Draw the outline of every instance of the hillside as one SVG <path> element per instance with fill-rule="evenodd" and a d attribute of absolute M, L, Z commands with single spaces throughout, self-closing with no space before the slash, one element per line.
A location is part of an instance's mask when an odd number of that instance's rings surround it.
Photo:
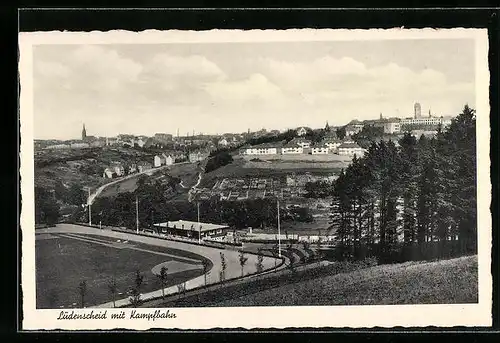
<path fill-rule="evenodd" d="M 120 162 L 124 164 L 136 163 L 140 161 L 153 161 L 154 154 L 150 152 L 137 149 L 113 148 L 86 149 L 59 151 L 39 151 L 35 157 L 35 186 L 46 188 L 54 188 L 56 181 L 61 181 L 67 186 L 73 183 L 78 183 L 82 185 L 94 189 L 112 180 L 103 178 L 102 176 L 105 168 L 109 166 L 112 162 Z"/>
<path fill-rule="evenodd" d="M 477 256 L 469 256 L 459 258 L 434 262 L 409 262 L 401 264 L 387 265 L 381 265 L 353 272 L 328 276 L 286 285 L 233 299 L 225 299 L 210 306 L 272 306 L 357 305 L 422 304 L 474 303 L 478 301 L 478 291 Z"/>

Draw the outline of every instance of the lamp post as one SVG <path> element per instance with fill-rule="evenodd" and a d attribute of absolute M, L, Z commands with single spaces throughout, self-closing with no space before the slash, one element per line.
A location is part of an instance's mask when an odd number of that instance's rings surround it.
<path fill-rule="evenodd" d="M 90 194 L 91 196 L 90 191 L 90 187 L 87 187 L 88 193 L 88 197 L 87 202 L 89 218 L 89 226 L 93 225 L 92 224 L 91 213 L 91 203 Z"/>
<path fill-rule="evenodd" d="M 199 244 L 201 244 L 201 234 L 200 217 L 200 211 L 199 200 L 197 203 L 197 216 L 198 226 L 199 240 Z"/>
<path fill-rule="evenodd" d="M 136 195 L 136 233 L 139 234 L 139 225 L 138 208 L 138 198 Z"/>
<path fill-rule="evenodd" d="M 278 237 L 278 255 L 281 259 L 281 244 L 280 227 L 280 214 L 279 199 L 277 199 L 277 219 Z"/>

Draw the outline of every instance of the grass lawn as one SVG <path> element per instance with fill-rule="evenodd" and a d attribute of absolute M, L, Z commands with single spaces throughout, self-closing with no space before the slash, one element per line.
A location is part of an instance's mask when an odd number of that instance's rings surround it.
<path fill-rule="evenodd" d="M 409 262 L 401 264 L 376 266 L 353 272 L 328 276 L 286 285 L 233 299 L 222 300 L 210 306 L 307 306 L 322 305 L 378 305 L 401 304 L 440 304 L 463 303 L 478 303 L 478 293 L 477 255 L 433 262 Z"/>
<path fill-rule="evenodd" d="M 322 162 L 310 162 L 306 161 L 282 162 L 277 161 L 265 162 L 254 162 L 248 161 L 241 157 L 235 157 L 233 162 L 208 173 L 204 174 L 200 186 L 206 188 L 211 188 L 215 185 L 216 181 L 225 178 L 273 178 L 286 177 L 286 175 L 293 173 L 309 173 L 319 175 L 329 175 L 339 173 L 343 166 L 337 163 L 331 162 L 326 163 Z"/>
<path fill-rule="evenodd" d="M 120 249 L 85 241 L 64 237 L 58 237 L 54 239 L 37 239 L 35 248 L 36 254 L 36 282 L 37 308 L 67 308 L 80 306 L 80 295 L 77 287 L 81 281 L 86 280 L 88 290 L 85 299 L 86 307 L 112 300 L 107 287 L 109 282 L 114 275 L 118 288 L 118 299 L 127 297 L 127 290 L 134 286 L 135 271 L 139 269 L 144 277 L 144 282 L 140 292 L 148 292 L 161 288 L 157 278 L 151 271 L 154 266 L 163 262 L 176 259 L 175 258 L 144 251 L 140 251 L 126 248 Z M 143 249 L 157 251 L 182 257 L 195 258 L 202 261 L 202 256 L 191 253 L 174 249 L 166 249 L 133 242 L 133 246 Z M 203 274 L 201 270 L 191 270 L 168 275 L 169 282 L 168 286 L 182 282 Z"/>
<path fill-rule="evenodd" d="M 99 197 L 110 197 L 115 196 L 120 193 L 131 192 L 135 191 L 137 188 L 137 182 L 139 179 L 140 174 L 136 176 L 138 177 L 132 177 L 119 182 L 118 182 L 106 187 L 99 195 Z"/>

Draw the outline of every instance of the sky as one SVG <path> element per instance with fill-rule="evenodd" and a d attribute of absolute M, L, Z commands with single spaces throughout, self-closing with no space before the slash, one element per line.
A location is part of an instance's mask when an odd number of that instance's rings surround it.
<path fill-rule="evenodd" d="M 412 117 L 414 102 L 420 102 L 423 115 L 430 110 L 435 115 L 457 115 L 466 103 L 475 107 L 474 41 L 465 39 L 415 40 L 214 43 L 90 45 L 38 45 L 33 48 L 34 133 L 36 139 L 74 139 L 80 137 L 83 122 L 87 130 L 87 135 L 112 136 L 123 133 L 149 136 L 159 132 L 185 135 L 189 133 L 219 134 L 263 129 L 286 129 L 300 126 L 323 127 L 327 121 L 331 125 L 343 125 L 353 119 L 361 120 L 378 118 L 381 112 L 385 117 Z"/>

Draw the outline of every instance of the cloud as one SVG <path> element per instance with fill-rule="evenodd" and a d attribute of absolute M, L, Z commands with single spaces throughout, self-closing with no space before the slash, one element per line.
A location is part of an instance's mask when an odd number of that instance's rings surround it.
<path fill-rule="evenodd" d="M 235 103 L 242 103 L 250 101 L 260 101 L 264 100 L 276 102 L 281 100 L 283 95 L 280 88 L 270 81 L 262 74 L 257 73 L 255 74 L 251 74 L 248 78 L 237 81 L 224 81 L 214 82 L 206 84 L 204 88 L 214 101 L 218 103 L 222 102 Z"/>
<path fill-rule="evenodd" d="M 83 120 L 94 127 L 102 127 L 102 133 L 121 131 L 134 132 L 135 128 L 145 133 L 160 130 L 174 132 L 179 126 L 182 132 L 194 125 L 197 130 L 208 132 L 239 130 L 243 128 L 279 128 L 303 125 L 322 126 L 327 119 L 333 125 L 345 123 L 353 118 L 364 119 L 377 118 L 380 112 L 387 116 L 411 116 L 414 102 L 421 102 L 424 114 L 430 107 L 435 114 L 453 114 L 467 102 L 474 106 L 474 82 L 451 82 L 432 62 L 428 68 L 419 70 L 407 68 L 404 62 L 374 65 L 371 61 L 362 62 L 351 57 L 336 58 L 328 55 L 306 60 L 290 56 L 244 57 L 240 59 L 224 54 L 207 54 L 175 55 L 169 52 L 139 54 L 132 50 L 94 45 L 67 48 L 62 54 L 52 48 L 34 58 L 36 127 L 48 132 L 64 118 L 67 123 L 63 127 L 76 126 L 73 135 L 78 135 Z"/>
<path fill-rule="evenodd" d="M 141 72 L 143 68 L 142 65 L 131 59 L 122 56 L 115 50 L 94 45 L 87 45 L 77 48 L 71 55 L 71 61 L 77 66 L 86 68 L 93 73 L 106 73 L 102 76 L 122 77 L 128 79 L 135 79 Z"/>
<path fill-rule="evenodd" d="M 166 88 L 169 89 L 174 88 L 178 82 L 192 84 L 197 82 L 201 83 L 221 80 L 226 77 L 220 68 L 215 63 L 200 55 L 180 56 L 171 55 L 166 53 L 160 53 L 152 57 L 147 66 L 145 71 L 145 75 L 154 76 L 163 80 Z"/>
<path fill-rule="evenodd" d="M 462 102 L 471 101 L 471 97 L 474 93 L 474 83 L 451 83 L 442 72 L 429 68 L 417 71 L 394 63 L 389 63 L 384 65 L 368 66 L 352 58 L 346 57 L 337 59 L 330 56 L 324 56 L 311 61 L 301 62 L 280 61 L 269 58 L 262 58 L 253 64 L 254 68 L 261 71 L 267 78 L 286 93 L 290 99 L 291 107 L 303 106 L 304 110 L 313 112 L 322 111 L 321 108 L 329 108 L 333 111 L 343 108 L 356 109 L 363 109 L 364 114 L 356 110 L 361 117 L 368 118 L 383 109 L 395 115 L 398 110 L 405 112 L 406 108 L 411 109 L 415 101 L 422 101 L 427 106 L 444 112 L 451 111 L 457 103 L 462 106 Z"/>

